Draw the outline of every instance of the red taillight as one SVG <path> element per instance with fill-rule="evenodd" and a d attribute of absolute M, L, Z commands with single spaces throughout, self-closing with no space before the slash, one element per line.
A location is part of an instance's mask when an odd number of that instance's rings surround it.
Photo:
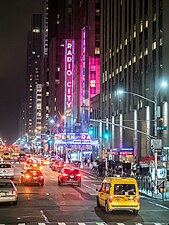
<path fill-rule="evenodd" d="M 64 177 L 68 176 L 68 174 L 64 173 L 61 175 Z"/>
<path fill-rule="evenodd" d="M 81 177 L 81 174 L 80 173 L 75 176 L 80 177 Z"/>
<path fill-rule="evenodd" d="M 12 191 L 12 195 L 16 195 L 16 190 L 13 189 Z"/>
<path fill-rule="evenodd" d="M 39 177 L 40 180 L 43 180 L 44 178 L 43 174 L 42 176 L 41 174 Z"/>
<path fill-rule="evenodd" d="M 109 198 L 109 202 L 112 202 L 113 198 L 111 195 Z"/>
<path fill-rule="evenodd" d="M 140 198 L 141 197 L 137 196 L 137 203 L 140 203 Z"/>

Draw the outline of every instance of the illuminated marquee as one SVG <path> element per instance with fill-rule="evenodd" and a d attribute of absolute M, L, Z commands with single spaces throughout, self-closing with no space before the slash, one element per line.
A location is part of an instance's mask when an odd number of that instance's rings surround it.
<path fill-rule="evenodd" d="M 73 108 L 73 86 L 74 86 L 73 82 L 74 78 L 74 41 L 70 39 L 67 39 L 65 42 L 65 115 L 67 116 L 71 116 Z"/>

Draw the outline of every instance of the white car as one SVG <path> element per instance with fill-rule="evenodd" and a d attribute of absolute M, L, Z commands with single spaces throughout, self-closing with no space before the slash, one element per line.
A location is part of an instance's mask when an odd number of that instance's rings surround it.
<path fill-rule="evenodd" d="M 17 204 L 17 200 L 18 198 L 17 194 L 17 190 L 14 184 L 11 180 L 7 179 L 0 179 L 0 203 L 5 202 L 11 202 L 15 204 Z"/>
<path fill-rule="evenodd" d="M 14 169 L 10 163 L 0 163 L 0 178 L 7 178 L 14 179 Z"/>

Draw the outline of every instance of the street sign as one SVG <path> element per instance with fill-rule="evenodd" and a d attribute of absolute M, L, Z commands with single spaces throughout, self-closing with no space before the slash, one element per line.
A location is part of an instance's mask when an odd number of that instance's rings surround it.
<path fill-rule="evenodd" d="M 151 139 L 151 148 L 154 149 L 162 149 L 162 139 Z"/>
<path fill-rule="evenodd" d="M 164 127 L 157 127 L 157 130 L 162 131 L 163 130 L 167 130 L 168 129 L 167 126 L 162 126 Z"/>

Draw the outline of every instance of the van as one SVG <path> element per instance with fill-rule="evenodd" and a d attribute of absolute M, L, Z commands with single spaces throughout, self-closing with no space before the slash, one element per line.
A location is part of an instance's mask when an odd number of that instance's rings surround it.
<path fill-rule="evenodd" d="M 129 210 L 133 212 L 133 213 L 137 215 L 140 209 L 140 200 L 139 191 L 138 187 L 137 182 L 134 178 L 111 177 L 106 177 L 101 184 L 99 190 L 97 188 L 96 191 L 98 191 L 97 200 L 97 206 L 100 207 L 104 207 L 105 211 L 105 213 L 110 213 L 111 211 L 118 210 Z"/>

